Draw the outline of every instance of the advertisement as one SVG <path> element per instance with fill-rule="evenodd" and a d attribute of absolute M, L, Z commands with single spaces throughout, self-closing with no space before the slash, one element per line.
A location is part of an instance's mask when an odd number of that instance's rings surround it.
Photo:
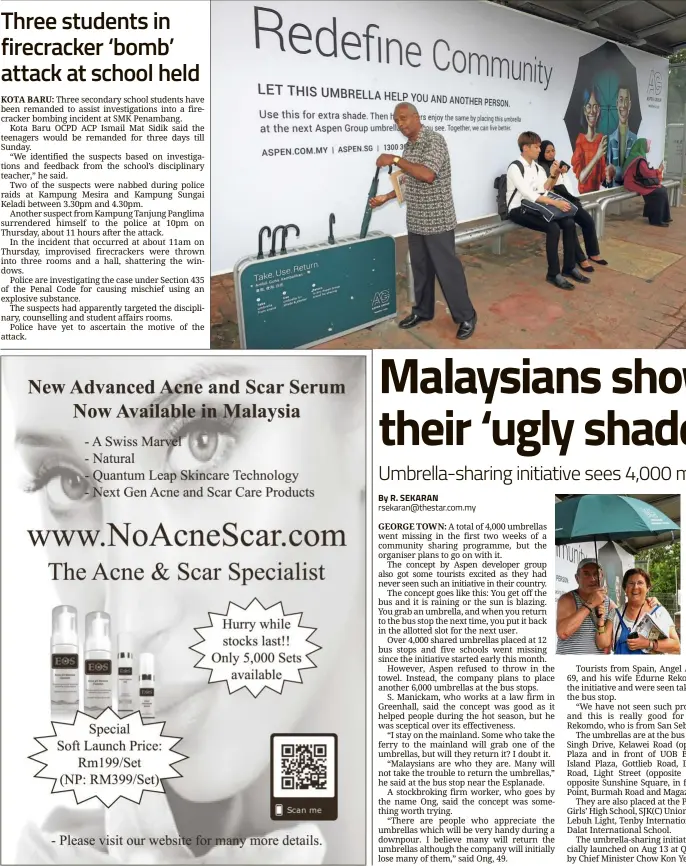
<path fill-rule="evenodd" d="M 268 847 L 268 862 L 363 863 L 365 846 L 365 360 L 358 357 L 244 356 L 241 361 L 187 356 L 145 357 L 25 356 L 3 359 L 2 499 L 3 511 L 3 656 L 23 659 L 3 672 L 4 688 L 23 694 L 21 709 L 3 720 L 3 776 L 13 780 L 2 857 L 4 863 L 185 861 L 212 851 L 210 862 L 257 863 Z M 21 686 L 31 669 L 32 689 Z"/>
<path fill-rule="evenodd" d="M 518 155 L 517 137 L 527 129 L 554 143 L 559 157 L 572 166 L 581 193 L 620 181 L 623 162 L 637 136 L 654 140 L 650 158 L 657 166 L 662 156 L 666 106 L 665 91 L 654 83 L 666 79 L 666 59 L 489 3 L 322 3 L 277 2 L 266 4 L 215 2 L 212 7 L 212 97 L 223 105 L 212 117 L 212 140 L 224 157 L 215 164 L 212 180 L 212 273 L 230 272 L 239 258 L 257 252 L 259 230 L 289 222 L 298 226 L 300 245 L 326 241 L 329 213 L 334 212 L 339 235 L 358 233 L 377 156 L 383 152 L 401 154 L 405 141 L 392 120 L 396 104 L 407 101 L 416 107 L 424 124 L 444 136 L 452 159 L 452 187 L 458 222 L 496 213 L 494 181 Z M 373 214 L 373 229 L 394 235 L 405 234 L 405 209 L 394 202 Z M 381 176 L 380 193 L 391 191 L 391 181 Z M 242 202 L 240 222 L 233 219 L 236 201 Z"/>

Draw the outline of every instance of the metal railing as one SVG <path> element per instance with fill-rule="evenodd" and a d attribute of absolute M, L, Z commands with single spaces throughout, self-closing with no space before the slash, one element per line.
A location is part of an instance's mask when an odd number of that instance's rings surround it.
<path fill-rule="evenodd" d="M 605 227 L 605 219 L 607 208 L 612 204 L 620 203 L 636 198 L 640 194 L 627 191 L 624 191 L 608 197 L 601 202 L 595 217 L 596 233 L 599 238 L 604 235 Z M 676 179 L 672 179 L 663 181 L 662 186 L 668 190 L 669 199 L 672 206 L 680 206 L 682 199 L 682 184 L 680 180 Z"/>

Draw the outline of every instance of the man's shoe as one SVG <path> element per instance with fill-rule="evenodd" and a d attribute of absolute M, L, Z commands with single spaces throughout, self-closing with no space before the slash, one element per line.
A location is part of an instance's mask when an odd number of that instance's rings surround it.
<path fill-rule="evenodd" d="M 398 326 L 403 329 L 409 329 L 414 327 L 426 320 L 412 313 L 398 323 Z"/>
<path fill-rule="evenodd" d="M 458 340 L 463 341 L 469 339 L 473 334 L 475 330 L 477 322 L 477 315 L 475 312 L 472 318 L 460 324 L 457 330 L 457 334 L 456 335 Z"/>
<path fill-rule="evenodd" d="M 560 274 L 553 277 L 546 275 L 546 281 L 547 281 L 558 288 L 566 290 L 572 290 L 576 287 L 567 280 Z"/>
<path fill-rule="evenodd" d="M 574 280 L 581 283 L 589 283 L 591 282 L 590 278 L 584 276 L 578 268 L 576 267 L 568 272 L 563 272 L 563 277 L 570 277 Z"/>

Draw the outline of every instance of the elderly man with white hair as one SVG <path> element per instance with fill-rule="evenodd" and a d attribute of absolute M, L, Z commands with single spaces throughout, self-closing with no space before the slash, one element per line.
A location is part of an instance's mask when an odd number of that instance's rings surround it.
<path fill-rule="evenodd" d="M 396 165 L 404 174 L 404 197 L 407 204 L 407 219 L 408 241 L 415 288 L 415 303 L 410 314 L 398 324 L 406 330 L 434 318 L 435 294 L 435 278 L 439 280 L 453 320 L 458 326 L 456 337 L 461 341 L 472 337 L 476 326 L 477 315 L 469 298 L 464 270 L 455 252 L 455 230 L 457 223 L 452 193 L 450 157 L 444 137 L 430 128 L 423 125 L 416 107 L 404 101 L 395 107 L 393 118 L 400 131 L 408 140 L 404 147 L 402 156 L 383 152 L 377 159 L 377 167 Z M 377 207 L 397 196 L 393 192 L 370 199 L 371 207 Z"/>

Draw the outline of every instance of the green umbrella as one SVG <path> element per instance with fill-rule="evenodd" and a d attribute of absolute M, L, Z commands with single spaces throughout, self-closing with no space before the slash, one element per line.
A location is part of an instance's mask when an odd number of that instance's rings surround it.
<path fill-rule="evenodd" d="M 599 539 L 619 540 L 641 535 L 658 535 L 665 531 L 679 531 L 679 526 L 659 510 L 650 504 L 634 497 L 615 495 L 588 494 L 565 499 L 555 505 L 555 544 L 564 544 L 572 542 L 595 541 Z"/>
<path fill-rule="evenodd" d="M 380 168 L 377 166 L 375 174 L 368 193 L 366 206 L 363 218 L 359 239 L 365 238 L 370 224 L 372 212 L 372 208 L 369 202 L 377 194 Z M 392 171 L 392 166 L 389 166 L 389 175 Z"/>
<path fill-rule="evenodd" d="M 574 542 L 584 542 L 593 541 L 595 549 L 595 561 L 598 562 L 597 539 L 612 541 L 643 535 L 658 535 L 665 531 L 679 531 L 680 527 L 655 507 L 643 501 L 633 497 L 605 494 L 588 494 L 567 498 L 555 504 L 555 543 L 559 545 Z"/>

